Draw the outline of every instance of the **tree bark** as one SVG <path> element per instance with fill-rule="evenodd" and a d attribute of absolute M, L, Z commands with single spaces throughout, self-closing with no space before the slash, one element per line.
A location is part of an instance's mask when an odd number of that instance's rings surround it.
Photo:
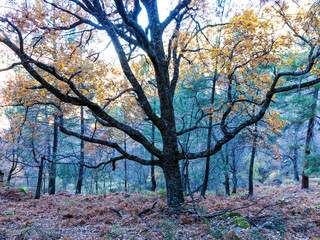
<path fill-rule="evenodd" d="M 97 173 L 95 173 L 95 180 L 94 178 L 95 184 L 95 191 L 97 195 L 99 192 L 99 185 Z"/>
<path fill-rule="evenodd" d="M 128 181 L 127 166 L 127 159 L 125 159 L 124 162 L 124 178 L 125 192 L 129 191 L 128 190 Z M 124 141 L 124 150 L 127 151 L 126 136 L 125 134 Z"/>
<path fill-rule="evenodd" d="M 156 167 L 152 166 L 151 166 L 151 180 L 152 186 L 151 187 L 151 191 L 155 192 L 157 184 L 156 185 L 155 172 L 154 168 Z"/>
<path fill-rule="evenodd" d="M 182 185 L 181 176 L 179 169 L 179 163 L 175 161 L 171 161 L 166 164 L 164 164 L 163 169 L 162 167 L 164 174 L 166 183 L 167 195 L 167 202 L 169 206 L 175 207 L 179 205 L 184 202 L 184 197 Z"/>
<path fill-rule="evenodd" d="M 309 187 L 309 177 L 305 175 L 304 170 L 302 172 L 302 183 L 301 188 L 304 189 L 308 189 Z"/>
<path fill-rule="evenodd" d="M 156 189 L 156 184 L 155 173 L 154 168 L 156 167 L 152 166 L 151 167 L 151 184 L 152 182 L 151 191 L 153 191 L 153 193 Z M 155 145 L 155 126 L 152 122 L 152 144 Z M 153 162 L 154 158 L 154 156 L 152 153 L 151 155 L 151 159 Z M 154 108 L 155 110 L 155 105 Z"/>
<path fill-rule="evenodd" d="M 237 171 L 236 162 L 235 151 L 232 147 L 232 169 L 231 167 L 232 175 L 232 183 L 233 185 L 232 190 L 232 194 L 235 194 L 237 191 Z"/>
<path fill-rule="evenodd" d="M 311 142 L 313 135 L 313 130 L 315 123 L 315 117 L 317 104 L 319 88 L 315 88 L 313 94 L 313 98 L 315 102 L 311 105 L 311 116 L 308 122 L 307 136 L 306 140 L 305 151 L 305 157 L 302 174 L 302 183 L 301 188 L 304 189 L 308 189 L 309 187 L 309 176 L 305 175 L 305 168 L 309 167 L 308 166 L 308 162 L 307 158 L 308 156 L 311 152 Z"/>
<path fill-rule="evenodd" d="M 209 154 L 206 158 L 206 163 L 205 174 L 203 182 L 203 184 L 200 195 L 203 197 L 205 197 L 205 191 L 206 193 L 209 178 L 210 162 L 210 158 Z M 207 139 L 207 151 L 209 152 L 211 147 L 212 131 L 212 124 L 213 120 L 211 116 L 209 116 L 209 125 Z M 216 70 L 215 72 L 212 85 L 211 94 L 210 105 L 211 103 L 210 109 L 214 108 L 213 107 L 215 95 L 215 88 L 218 75 Z"/>
<path fill-rule="evenodd" d="M 225 164 L 224 172 L 225 180 L 225 187 L 226 195 L 230 196 L 230 189 L 229 172 L 229 154 L 227 146 L 229 145 L 226 145 L 226 149 Z"/>
<path fill-rule="evenodd" d="M 43 181 L 42 179 L 43 183 L 43 191 L 42 189 L 43 194 L 45 194 L 47 190 L 46 187 L 46 174 L 43 174 Z M 44 167 L 45 169 L 45 165 L 44 163 Z"/>
<path fill-rule="evenodd" d="M 256 153 L 257 137 L 257 124 L 255 124 L 254 133 L 253 132 L 252 149 L 250 162 L 249 171 L 249 196 L 253 196 L 253 173 L 255 157 Z"/>
<path fill-rule="evenodd" d="M 79 171 L 76 188 L 76 194 L 81 194 L 82 185 L 84 172 L 84 140 L 81 139 L 80 146 L 80 154 Z M 85 134 L 84 133 L 84 111 L 83 106 L 81 106 L 80 111 L 80 119 L 81 135 Z"/>
<path fill-rule="evenodd" d="M 7 184 L 10 184 L 14 170 L 15 171 L 17 167 L 17 155 L 15 149 L 13 149 L 12 152 L 12 162 L 11 167 L 8 174 L 7 179 Z"/>
<path fill-rule="evenodd" d="M 0 183 L 3 183 L 4 174 L 0 169 Z"/>
<path fill-rule="evenodd" d="M 296 182 L 297 182 L 301 179 L 299 179 L 298 166 L 297 167 L 298 159 L 298 129 L 299 127 L 297 123 L 295 126 L 295 143 L 293 153 L 292 163 L 293 163 L 294 180 Z"/>
<path fill-rule="evenodd" d="M 36 199 L 40 199 L 41 191 L 42 179 L 43 173 L 44 157 L 42 157 L 40 163 L 38 175 L 37 186 L 35 196 L 34 198 Z"/>
<path fill-rule="evenodd" d="M 57 154 L 58 136 L 58 116 L 54 116 L 54 127 L 53 140 L 52 157 L 52 161 L 50 165 L 49 174 L 49 180 L 48 191 L 50 195 L 54 195 L 56 190 L 56 158 Z"/>

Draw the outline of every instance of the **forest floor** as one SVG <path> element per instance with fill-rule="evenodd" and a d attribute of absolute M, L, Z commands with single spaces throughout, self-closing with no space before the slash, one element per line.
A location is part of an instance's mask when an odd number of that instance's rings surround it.
<path fill-rule="evenodd" d="M 128 194 L 123 192 L 117 193 L 108 193 L 104 195 L 73 195 L 69 193 L 63 192 L 53 196 L 43 195 L 40 200 L 34 200 L 32 192 L 26 193 L 9 186 L 0 185 L 0 239 L 123 239 L 228 239 L 232 240 L 243 239 L 320 239 L 320 186 L 317 182 L 313 182 L 309 190 L 301 190 L 299 185 L 291 185 L 278 187 L 272 186 L 261 186 L 255 188 L 255 197 L 248 198 L 244 190 L 232 196 L 216 196 L 210 195 L 203 199 L 197 199 L 198 195 L 194 194 L 194 202 L 188 196 L 185 201 L 191 201 L 178 209 L 170 209 L 166 204 L 164 194 L 154 193 L 142 193 Z"/>

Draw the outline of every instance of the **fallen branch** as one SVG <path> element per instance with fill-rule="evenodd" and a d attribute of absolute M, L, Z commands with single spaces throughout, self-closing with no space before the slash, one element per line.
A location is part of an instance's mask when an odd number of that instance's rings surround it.
<path fill-rule="evenodd" d="M 141 217 L 141 215 L 149 211 L 151 211 L 155 213 L 157 213 L 154 209 L 155 205 L 156 207 L 157 202 L 158 201 L 156 201 L 151 208 L 148 208 L 143 210 L 136 215 L 140 217 Z"/>
<path fill-rule="evenodd" d="M 123 216 L 123 215 L 119 210 L 112 208 L 110 209 L 116 213 L 116 214 L 122 218 Z"/>
<path fill-rule="evenodd" d="M 279 205 L 285 205 L 290 204 L 290 202 L 285 200 L 284 201 L 280 201 L 276 203 L 265 206 L 258 211 L 255 215 L 256 218 L 263 210 L 264 210 L 270 207 L 276 206 Z"/>
<path fill-rule="evenodd" d="M 250 204 L 237 208 L 233 209 L 231 209 L 228 207 L 220 211 L 214 212 L 210 214 L 206 215 L 200 215 L 200 217 L 209 218 L 213 218 L 219 216 L 220 216 L 226 213 L 230 213 L 238 210 L 247 208 L 255 204 L 260 200 L 263 198 L 259 198 L 259 199 Z"/>
<path fill-rule="evenodd" d="M 200 215 L 200 217 L 207 218 L 212 218 L 223 215 L 224 214 L 228 212 L 236 211 L 234 210 L 230 210 L 230 208 L 228 207 L 220 211 L 214 212 L 210 214 L 206 215 Z"/>

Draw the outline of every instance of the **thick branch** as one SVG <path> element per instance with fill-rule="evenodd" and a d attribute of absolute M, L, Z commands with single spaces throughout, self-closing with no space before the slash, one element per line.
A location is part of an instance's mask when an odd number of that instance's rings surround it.
<path fill-rule="evenodd" d="M 171 11 L 169 15 L 161 24 L 162 31 L 173 21 L 182 9 L 187 7 L 188 5 L 189 3 L 190 5 L 191 0 L 184 0 L 182 1 L 176 6 L 174 10 Z"/>
<path fill-rule="evenodd" d="M 105 112 L 99 105 L 91 101 L 78 91 L 76 87 L 72 82 L 67 80 L 58 74 L 53 67 L 47 65 L 36 61 L 32 59 L 25 54 L 21 54 L 18 47 L 13 44 L 9 39 L 2 39 L 1 41 L 14 51 L 21 60 L 25 69 L 44 87 L 62 101 L 68 103 L 75 105 L 82 106 L 86 106 L 100 118 L 108 123 L 112 126 L 126 133 L 133 139 L 142 144 L 149 152 L 153 154 L 159 158 L 161 158 L 162 154 L 160 150 L 153 146 L 143 134 L 137 130 L 129 126 L 118 121 Z M 80 97 L 78 98 L 69 96 L 63 93 L 59 90 L 50 84 L 31 66 L 30 62 L 35 63 L 37 66 L 51 74 L 62 81 L 67 82 L 72 90 Z M 140 85 L 140 90 L 145 98 L 146 98 Z M 156 123 L 159 125 L 159 122 Z M 151 107 L 149 106 L 151 111 Z M 153 118 L 154 120 L 154 113 Z"/>
<path fill-rule="evenodd" d="M 82 135 L 78 133 L 69 130 L 64 127 L 64 120 L 62 115 L 60 115 L 60 122 L 59 127 L 61 132 L 68 135 L 77 137 L 78 138 L 88 142 L 95 143 L 102 145 L 107 146 L 114 149 L 119 152 L 122 156 L 128 159 L 139 163 L 145 165 L 159 165 L 159 161 L 155 160 L 151 161 L 152 160 L 146 160 L 134 155 L 129 154 L 116 143 L 105 140 L 98 139 Z"/>

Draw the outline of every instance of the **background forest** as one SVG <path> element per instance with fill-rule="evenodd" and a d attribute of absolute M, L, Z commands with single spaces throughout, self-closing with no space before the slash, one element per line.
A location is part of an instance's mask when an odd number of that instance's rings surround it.
<path fill-rule="evenodd" d="M 111 164 L 105 164 L 114 153 L 106 151 L 104 147 L 82 142 L 75 137 L 69 136 L 59 132 L 55 124 L 53 116 L 55 109 L 49 106 L 42 105 L 25 108 L 21 107 L 12 107 L 6 108 L 5 113 L 10 123 L 9 127 L 2 130 L 1 155 L 1 169 L 5 174 L 4 182 L 30 190 L 35 190 L 37 182 L 40 162 L 43 155 L 47 158 L 44 162 L 42 192 L 47 194 L 49 177 L 52 161 L 56 161 L 56 191 L 64 191 L 75 192 L 81 166 L 79 162 L 85 162 L 83 173 L 83 187 L 82 192 L 86 194 L 98 194 L 118 191 L 139 192 L 147 190 L 165 191 L 165 181 L 161 168 L 146 166 L 128 160 L 116 163 L 114 172 Z M 317 177 L 319 173 L 318 129 L 319 125 L 318 118 L 318 87 L 314 88 L 294 91 L 277 97 L 278 107 L 272 106 L 281 116 L 281 120 L 286 121 L 285 125 L 275 133 L 266 131 L 259 134 L 256 140 L 256 146 L 250 140 L 250 132 L 239 135 L 223 147 L 221 151 L 210 159 L 210 166 L 208 185 L 208 191 L 218 195 L 236 193 L 237 188 L 248 188 L 250 161 L 254 158 L 253 179 L 255 184 L 275 185 L 286 184 L 301 181 L 301 176 L 305 154 L 307 135 L 310 124 L 310 120 L 314 119 L 312 146 L 312 152 L 309 156 L 312 167 L 308 168 L 308 176 Z M 190 161 L 188 166 L 182 161 L 181 168 L 184 178 L 185 193 L 202 190 L 205 168 L 205 158 L 198 161 Z M 194 108 L 193 115 L 197 115 L 197 103 L 195 99 L 196 88 L 204 88 L 205 82 L 198 81 L 191 82 L 192 88 L 182 86 L 179 92 L 190 108 Z M 68 124 L 79 131 L 86 131 L 86 126 L 92 126 L 96 124 L 95 119 L 88 118 L 84 110 L 77 109 Z M 199 133 L 199 135 L 185 139 L 185 143 L 188 147 L 199 148 L 207 143 L 207 135 Z M 122 144 L 132 151 L 141 154 L 148 154 L 142 149 L 128 141 L 123 136 L 119 136 Z M 152 135 L 152 125 L 142 121 L 141 127 L 146 133 Z M 185 114 L 183 106 L 176 113 L 182 116 Z M 203 102 L 208 102 L 209 96 L 201 96 Z M 252 153 L 254 146 L 256 151 L 253 157 Z M 155 134 L 155 144 L 157 141 L 157 134 Z M 186 188 L 187 184 L 190 184 L 190 189 Z M 154 178 L 154 184 L 152 180 L 152 174 Z M 81 112 L 83 117 L 81 122 Z"/>

